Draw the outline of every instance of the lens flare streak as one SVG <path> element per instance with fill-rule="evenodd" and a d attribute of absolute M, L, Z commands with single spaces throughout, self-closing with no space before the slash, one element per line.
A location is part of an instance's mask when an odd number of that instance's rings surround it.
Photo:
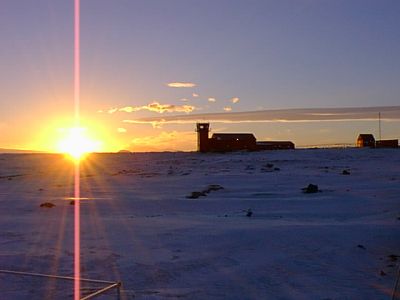
<path fill-rule="evenodd" d="M 75 161 L 74 184 L 74 196 L 75 200 L 74 211 L 74 300 L 79 300 L 81 291 L 80 290 L 80 219 L 80 167 L 79 158 Z M 79 127 L 80 111 L 80 0 L 74 0 L 74 96 L 75 118 L 75 126 Z"/>
<path fill-rule="evenodd" d="M 75 161 L 74 182 L 74 200 L 75 203 L 74 208 L 74 300 L 80 300 L 80 164 L 79 160 Z"/>

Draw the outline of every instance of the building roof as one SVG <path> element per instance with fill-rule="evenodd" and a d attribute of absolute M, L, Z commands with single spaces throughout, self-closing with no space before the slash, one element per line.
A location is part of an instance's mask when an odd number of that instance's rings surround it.
<path fill-rule="evenodd" d="M 293 142 L 289 141 L 257 141 L 257 145 L 286 145 L 293 144 Z"/>
<path fill-rule="evenodd" d="M 358 138 L 367 139 L 374 139 L 374 138 L 373 134 L 359 134 Z"/>
<path fill-rule="evenodd" d="M 255 140 L 255 138 L 253 134 L 247 133 L 215 133 L 212 135 L 212 139 L 224 141 L 239 140 Z"/>

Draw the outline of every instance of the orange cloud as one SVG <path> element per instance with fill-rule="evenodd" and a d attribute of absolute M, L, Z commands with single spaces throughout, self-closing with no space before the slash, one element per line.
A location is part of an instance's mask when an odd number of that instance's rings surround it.
<path fill-rule="evenodd" d="M 153 128 L 157 129 L 161 129 L 163 124 L 168 122 L 164 119 L 158 119 L 160 120 L 151 121 L 133 120 L 125 120 L 121 121 L 124 123 L 135 124 L 151 124 Z"/>
<path fill-rule="evenodd" d="M 237 97 L 233 97 L 232 99 L 231 97 L 231 102 L 234 104 L 239 102 L 241 100 Z"/>
<path fill-rule="evenodd" d="M 107 111 L 110 115 L 111 114 L 115 112 L 118 111 L 118 108 L 112 108 Z"/>
<path fill-rule="evenodd" d="M 216 99 L 213 97 L 209 97 L 208 100 L 210 102 L 216 102 Z"/>
<path fill-rule="evenodd" d="M 198 86 L 194 83 L 190 82 L 170 82 L 172 83 L 167 83 L 168 88 L 169 87 L 178 88 L 190 88 Z"/>
<path fill-rule="evenodd" d="M 197 108 L 191 105 L 180 105 L 164 104 L 160 104 L 160 103 L 156 101 L 147 105 L 141 106 L 129 106 L 121 108 L 115 108 L 108 110 L 109 113 L 113 113 L 117 111 L 126 112 L 130 113 L 139 111 L 144 110 L 161 113 L 168 112 L 182 112 L 189 113 L 195 110 Z"/>
<path fill-rule="evenodd" d="M 128 131 L 124 128 L 117 128 L 117 132 L 122 133 L 124 133 Z"/>
<path fill-rule="evenodd" d="M 223 110 L 227 112 L 233 111 L 232 110 L 232 108 L 228 106 L 229 107 L 224 107 Z"/>

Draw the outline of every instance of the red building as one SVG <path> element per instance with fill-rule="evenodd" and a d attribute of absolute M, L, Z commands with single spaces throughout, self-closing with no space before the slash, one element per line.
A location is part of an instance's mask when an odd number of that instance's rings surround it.
<path fill-rule="evenodd" d="M 226 152 L 244 150 L 253 151 L 257 150 L 256 139 L 253 134 L 247 133 L 214 133 L 208 143 L 209 151 L 214 152 Z"/>
<path fill-rule="evenodd" d="M 196 127 L 198 142 L 198 148 L 197 146 L 199 152 L 214 152 L 247 151 L 271 150 L 284 149 L 294 149 L 294 144 L 290 142 L 269 141 L 257 142 L 253 134 L 249 133 L 217 133 L 213 134 L 211 138 L 209 138 L 209 123 L 197 123 L 197 129 Z"/>

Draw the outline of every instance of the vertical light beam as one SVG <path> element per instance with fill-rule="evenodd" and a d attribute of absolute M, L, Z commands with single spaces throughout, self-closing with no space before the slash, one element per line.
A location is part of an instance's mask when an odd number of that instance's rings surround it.
<path fill-rule="evenodd" d="M 78 129 L 80 121 L 80 0 L 75 0 L 74 19 L 74 99 L 75 125 Z"/>
<path fill-rule="evenodd" d="M 75 161 L 74 178 L 74 224 L 74 300 L 80 300 L 80 225 L 80 164 L 79 159 Z M 74 0 L 74 106 L 75 126 L 79 129 L 80 121 L 80 50 L 80 0 Z"/>
<path fill-rule="evenodd" d="M 79 123 L 80 90 L 81 80 L 80 76 L 81 71 L 80 54 L 80 0 L 75 0 L 74 21 L 75 19 L 74 26 L 74 92 L 75 114 L 75 127 L 79 127 Z"/>
<path fill-rule="evenodd" d="M 74 238 L 74 300 L 79 300 L 80 298 L 80 239 L 80 164 L 79 160 L 75 160 L 74 181 Z"/>

